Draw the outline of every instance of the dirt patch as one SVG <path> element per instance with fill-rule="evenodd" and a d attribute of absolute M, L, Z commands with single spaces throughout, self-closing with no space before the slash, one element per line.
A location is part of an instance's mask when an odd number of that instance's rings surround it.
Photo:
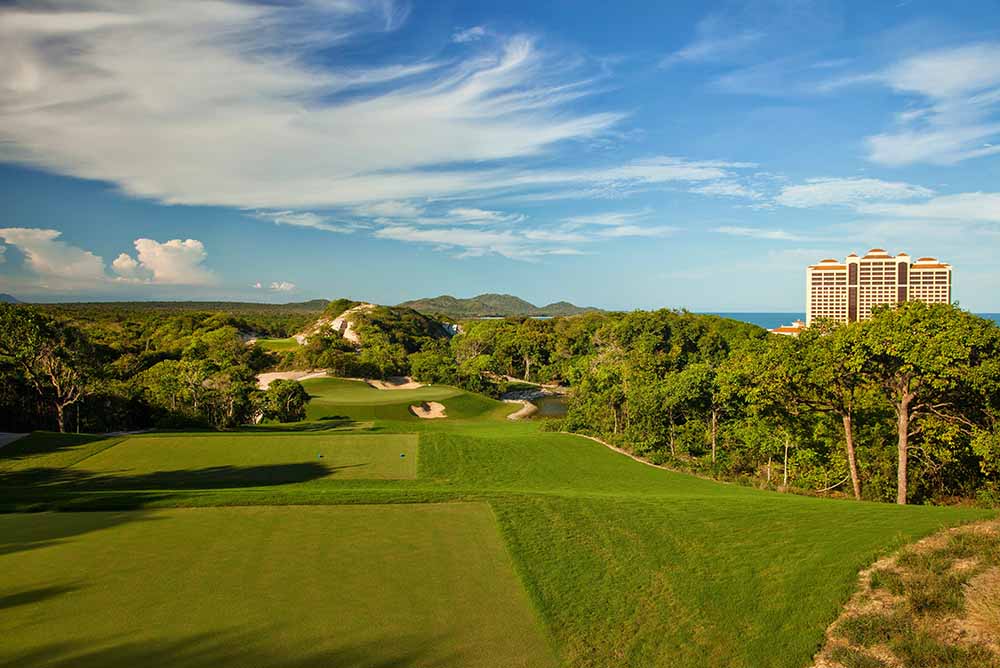
<path fill-rule="evenodd" d="M 363 380 L 370 386 L 380 390 L 404 390 L 417 389 L 425 386 L 412 378 L 407 376 L 397 376 L 395 377 L 390 377 L 384 380 L 368 379 Z"/>
<path fill-rule="evenodd" d="M 827 630 L 824 646 L 814 658 L 813 668 L 851 668 L 855 666 L 885 666 L 924 665 L 915 656 L 949 656 L 949 667 L 1000 668 L 1000 521 L 992 520 L 939 532 L 878 561 L 859 573 L 858 589 L 845 606 L 840 616 Z"/>
<path fill-rule="evenodd" d="M 325 370 L 314 370 L 296 371 L 286 371 L 262 373 L 257 376 L 258 389 L 266 390 L 273 381 L 281 379 L 286 380 L 295 380 L 299 381 L 313 378 L 326 377 L 327 373 Z"/>
<path fill-rule="evenodd" d="M 437 419 L 446 418 L 445 407 L 443 404 L 436 402 L 422 402 L 421 404 L 409 406 L 409 411 L 421 419 Z"/>

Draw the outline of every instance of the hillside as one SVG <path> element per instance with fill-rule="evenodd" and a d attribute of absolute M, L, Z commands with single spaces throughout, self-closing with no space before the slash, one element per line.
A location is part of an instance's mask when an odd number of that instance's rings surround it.
<path fill-rule="evenodd" d="M 593 307 L 580 307 L 565 301 L 561 301 L 542 306 L 538 306 L 512 295 L 488 293 L 469 298 L 458 298 L 448 295 L 431 298 L 425 298 L 403 302 L 398 306 L 411 308 L 421 313 L 439 315 L 455 318 L 501 316 L 568 316 L 600 310 Z"/>
<path fill-rule="evenodd" d="M 0 293 L 0 303 L 6 303 L 17 304 L 22 302 L 13 296 L 9 294 L 5 293 Z"/>

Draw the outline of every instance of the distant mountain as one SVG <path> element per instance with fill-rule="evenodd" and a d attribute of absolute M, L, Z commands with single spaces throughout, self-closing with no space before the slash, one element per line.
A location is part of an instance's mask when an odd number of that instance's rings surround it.
<path fill-rule="evenodd" d="M 0 293 L 0 303 L 4 303 L 17 304 L 22 303 L 21 301 L 11 295 L 4 293 Z"/>
<path fill-rule="evenodd" d="M 486 317 L 495 316 L 568 316 L 600 310 L 592 307 L 580 307 L 565 301 L 557 302 L 540 307 L 512 295 L 490 293 L 464 299 L 446 295 L 403 302 L 398 306 L 410 308 L 422 313 L 432 315 L 442 315 L 454 318 Z"/>

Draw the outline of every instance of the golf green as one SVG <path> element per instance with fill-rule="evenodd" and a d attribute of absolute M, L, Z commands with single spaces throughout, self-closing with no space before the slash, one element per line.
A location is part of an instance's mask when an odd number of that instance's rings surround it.
<path fill-rule="evenodd" d="M 250 436 L 238 434 L 164 435 L 132 436 L 81 461 L 74 468 L 78 473 L 112 479 L 119 485 L 129 477 L 148 484 L 180 482 L 238 482 L 246 485 L 301 481 L 307 479 L 411 479 L 416 477 L 418 453 L 417 436 L 410 434 L 367 435 L 361 434 L 292 434 L 277 432 Z"/>
<path fill-rule="evenodd" d="M 556 666 L 554 653 L 515 574 L 488 504 L 479 503 L 423 505 L 209 508 L 120 513 L 71 513 L 0 516 L 0 666 L 52 666 L 110 668 L 162 665 L 201 668 L 224 666 L 435 667 Z"/>

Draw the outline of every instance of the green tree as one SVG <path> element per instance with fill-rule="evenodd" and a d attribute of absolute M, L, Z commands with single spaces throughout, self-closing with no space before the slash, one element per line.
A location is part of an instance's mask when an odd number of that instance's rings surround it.
<path fill-rule="evenodd" d="M 947 304 L 926 305 L 920 302 L 907 302 L 896 307 L 877 309 L 871 320 L 864 324 L 864 340 L 869 374 L 878 385 L 895 412 L 897 439 L 897 504 L 907 504 L 910 441 L 914 420 L 922 415 L 933 414 L 954 419 L 961 418 L 962 404 L 956 400 L 964 382 L 972 376 L 972 368 L 979 362 L 983 328 L 975 317 Z"/>
<path fill-rule="evenodd" d="M 306 418 L 306 408 L 311 397 L 300 382 L 292 380 L 279 379 L 271 382 L 267 389 L 259 395 L 257 404 L 263 418 L 276 420 L 283 423 L 300 421 Z"/>
<path fill-rule="evenodd" d="M 84 395 L 89 368 L 93 360 L 93 350 L 84 334 L 76 327 L 50 319 L 29 307 L 2 304 L 0 308 L 0 356 L 5 357 L 11 365 L 19 369 L 27 383 L 33 388 L 41 401 L 53 409 L 59 432 L 65 432 L 65 412 L 68 407 L 79 402 Z"/>

